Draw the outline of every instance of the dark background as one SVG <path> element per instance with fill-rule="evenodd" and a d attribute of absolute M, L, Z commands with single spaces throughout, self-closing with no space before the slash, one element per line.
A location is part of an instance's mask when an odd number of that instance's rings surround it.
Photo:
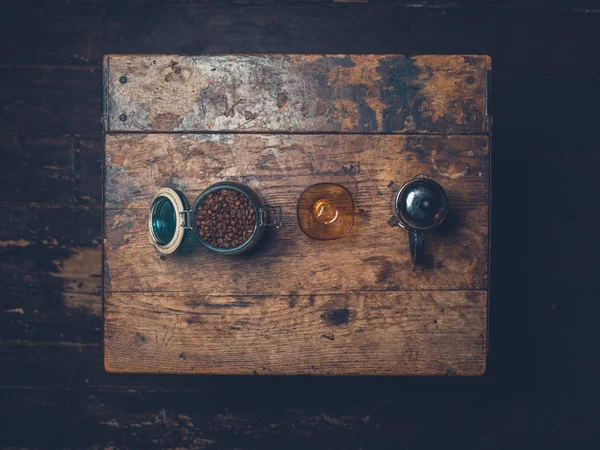
<path fill-rule="evenodd" d="M 589 0 L 501 0 L 497 2 L 377 1 L 366 3 L 335 3 L 325 0 L 301 0 L 277 4 L 273 1 L 45 1 L 15 0 L 2 2 L 0 66 L 0 299 L 0 447 L 125 448 L 252 448 L 535 449 L 600 448 L 600 353 L 598 349 L 598 253 L 600 155 L 598 145 L 600 86 L 600 3 Z M 102 56 L 107 53 L 470 53 L 491 54 L 493 63 L 493 175 L 490 348 L 487 374 L 474 378 L 120 376 L 104 373 L 101 350 L 101 133 L 100 120 Z"/>

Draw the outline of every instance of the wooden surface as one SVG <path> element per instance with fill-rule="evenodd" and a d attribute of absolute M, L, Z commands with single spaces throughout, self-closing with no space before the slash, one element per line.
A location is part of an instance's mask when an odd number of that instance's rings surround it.
<path fill-rule="evenodd" d="M 597 60 L 588 56 L 598 53 L 600 20 L 594 0 L 542 0 L 482 2 L 407 2 L 425 7 L 405 7 L 402 1 L 345 4 L 322 1 L 276 5 L 269 1 L 122 2 L 27 0 L 3 3 L 0 31 L 12 45 L 3 45 L 0 70 L 3 119 L 0 123 L 0 210 L 0 447 L 7 448 L 292 448 L 386 448 L 593 449 L 600 447 L 597 432 L 600 358 L 596 349 L 596 319 L 600 312 L 593 260 L 599 251 L 597 210 L 592 207 L 600 168 L 594 107 L 600 100 Z M 180 53 L 281 52 L 346 52 L 487 53 L 494 59 L 493 94 L 494 127 L 492 280 L 488 367 L 484 377 L 256 377 L 117 375 L 104 372 L 102 349 L 101 261 L 102 141 L 98 118 L 101 104 L 102 56 L 107 53 L 176 52 Z M 575 245 L 563 238 L 575 231 L 586 245 Z M 576 183 L 579 195 L 571 195 Z"/>
<path fill-rule="evenodd" d="M 172 134 L 132 135 L 116 134 L 106 136 L 105 287 L 107 292 L 126 291 L 175 291 L 214 295 L 304 294 L 370 290 L 487 290 L 487 253 L 489 165 L 487 138 L 479 136 L 428 137 L 379 135 L 203 135 Z M 228 258 L 204 251 L 198 246 L 192 251 L 161 258 L 148 243 L 147 226 L 149 204 L 159 187 L 168 186 L 183 190 L 191 203 L 209 185 L 225 179 L 245 182 L 258 191 L 266 202 L 283 207 L 283 228 L 269 233 L 260 247 L 250 255 Z M 453 213 L 447 225 L 428 237 L 430 261 L 426 270 L 412 270 L 406 233 L 385 224 L 392 214 L 392 197 L 402 183 L 420 173 L 433 177 L 448 191 Z M 310 184 L 325 181 L 339 182 L 347 186 L 353 196 L 357 210 L 354 229 L 343 239 L 329 242 L 318 242 L 305 236 L 297 225 L 296 204 L 301 191 Z"/>
<path fill-rule="evenodd" d="M 489 57 L 430 55 L 410 57 L 394 55 L 235 55 L 190 57 L 170 55 L 127 56 L 110 55 L 103 60 L 108 79 L 108 131 L 174 131 L 351 132 L 424 132 L 466 134 L 488 132 L 487 95 L 488 75 L 491 65 Z M 120 118 L 123 113 L 128 118 L 124 121 Z"/>
<path fill-rule="evenodd" d="M 481 374 L 485 371 L 488 268 L 489 147 L 487 106 L 489 58 L 484 56 L 242 56 L 184 57 L 180 56 L 110 56 L 106 58 L 108 132 L 105 137 L 104 285 L 105 367 L 113 372 L 199 373 L 358 374 Z M 191 204 L 207 186 L 222 180 L 240 181 L 254 188 L 267 203 L 283 208 L 283 228 L 271 232 L 251 254 L 228 258 L 205 251 L 198 245 L 190 251 L 161 256 L 148 244 L 147 220 L 150 201 L 161 187 L 173 187 L 185 193 Z M 437 233 L 428 233 L 428 260 L 422 269 L 412 267 L 406 232 L 388 226 L 394 192 L 419 173 L 437 179 L 448 192 L 453 216 Z M 303 188 L 318 182 L 333 182 L 345 185 L 353 196 L 356 212 L 354 228 L 344 239 L 323 243 L 304 236 L 297 223 L 296 206 Z M 284 134 L 197 134 L 210 128 L 220 131 L 249 131 L 289 130 Z M 248 107 L 254 119 L 219 103 L 228 101 Z M 427 135 L 379 134 L 383 132 L 432 131 L 445 134 Z M 332 323 L 326 317 L 344 315 L 340 323 Z M 345 134 L 348 130 L 378 133 Z M 476 135 L 447 134 L 456 130 Z M 126 122 L 118 118 L 128 110 Z M 189 102 L 189 113 L 180 102 Z"/>
<path fill-rule="evenodd" d="M 162 373 L 264 374 L 381 374 L 438 374 L 449 375 L 482 374 L 485 369 L 487 295 L 485 291 L 450 291 L 441 293 L 429 291 L 405 291 L 401 292 L 362 292 L 328 295 L 268 295 L 214 296 L 175 292 L 108 293 L 105 297 L 105 366 L 111 371 Z"/>

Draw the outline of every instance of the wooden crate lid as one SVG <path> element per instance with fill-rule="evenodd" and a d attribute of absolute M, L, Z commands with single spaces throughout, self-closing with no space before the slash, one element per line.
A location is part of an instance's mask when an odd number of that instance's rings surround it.
<path fill-rule="evenodd" d="M 116 372 L 210 373 L 237 374 L 481 374 L 485 370 L 487 321 L 490 121 L 487 111 L 490 59 L 484 56 L 290 56 L 148 56 L 108 56 L 105 60 L 105 77 L 104 308 L 104 345 L 106 369 Z M 192 246 L 188 251 L 162 256 L 148 242 L 148 208 L 157 189 L 170 186 L 193 198 L 211 184 L 223 180 L 241 181 L 256 189 L 268 203 L 283 207 L 284 228 L 265 235 L 254 253 L 226 258 Z M 427 235 L 427 265 L 416 269 L 411 263 L 406 231 L 388 227 L 393 192 L 418 173 L 436 179 L 448 193 L 451 212 L 441 228 Z M 320 182 L 337 182 L 350 189 L 356 208 L 355 226 L 345 238 L 332 241 L 314 241 L 302 233 L 296 221 L 296 199 L 306 186 Z"/>
<path fill-rule="evenodd" d="M 225 55 L 221 56 L 129 55 L 108 55 L 104 60 L 106 125 L 108 131 L 179 132 L 227 131 L 236 132 L 343 132 L 473 134 L 489 132 L 487 104 L 488 71 L 492 68 L 489 56 L 458 55 L 425 55 L 412 57 L 400 55 Z"/>

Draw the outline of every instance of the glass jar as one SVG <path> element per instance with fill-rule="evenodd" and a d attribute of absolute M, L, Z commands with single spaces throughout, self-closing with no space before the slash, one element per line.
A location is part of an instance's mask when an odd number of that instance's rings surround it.
<path fill-rule="evenodd" d="M 178 249 L 196 241 L 200 242 L 206 248 L 216 253 L 228 255 L 236 255 L 247 251 L 255 245 L 261 238 L 266 228 L 271 227 L 281 228 L 282 222 L 282 211 L 280 207 L 266 204 L 255 190 L 241 183 L 224 181 L 212 185 L 200 194 L 190 209 L 186 196 L 179 191 L 169 188 L 161 188 L 153 198 L 149 214 L 149 239 L 153 246 L 160 252 L 164 254 L 171 254 Z M 254 210 L 255 220 L 253 232 L 242 244 L 232 248 L 222 248 L 213 246 L 202 238 L 196 225 L 196 212 L 198 207 L 210 193 L 223 189 L 236 191 L 248 198 Z"/>

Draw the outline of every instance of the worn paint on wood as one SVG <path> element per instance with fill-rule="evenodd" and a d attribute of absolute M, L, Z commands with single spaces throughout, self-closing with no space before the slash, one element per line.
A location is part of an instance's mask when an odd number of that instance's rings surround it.
<path fill-rule="evenodd" d="M 488 267 L 489 177 L 489 142 L 486 101 L 489 58 L 462 56 L 221 56 L 217 57 L 111 56 L 105 60 L 108 77 L 108 132 L 105 136 L 104 245 L 104 331 L 105 367 L 112 372 L 326 374 L 481 374 L 485 370 Z M 268 231 L 254 251 L 234 257 L 218 256 L 197 245 L 171 255 L 159 255 L 147 241 L 147 217 L 151 200 L 158 189 L 168 186 L 184 192 L 191 204 L 210 184 L 226 180 L 247 183 L 269 203 L 283 208 L 283 229 Z M 399 187 L 419 173 L 435 178 L 448 192 L 452 211 L 446 222 L 428 237 L 426 266 L 415 269 L 410 261 L 406 231 L 386 225 L 392 212 L 392 197 Z M 300 231 L 296 218 L 296 203 L 305 186 L 320 182 L 341 182 L 353 194 L 356 210 L 355 226 L 345 238 L 326 242 L 311 240 Z"/>
<path fill-rule="evenodd" d="M 268 374 L 481 374 L 485 369 L 485 328 L 486 292 L 482 291 L 424 292 L 367 292 L 332 295 L 288 296 L 221 297 L 171 293 L 116 293 L 105 296 L 105 367 L 110 371 L 195 373 Z"/>
<path fill-rule="evenodd" d="M 108 55 L 104 62 L 108 80 L 107 102 L 108 130 L 113 131 L 143 131 L 147 132 L 192 131 L 313 132 L 484 133 L 489 130 L 487 106 L 488 71 L 491 67 L 489 56 L 455 56 L 427 55 L 410 57 L 399 55 L 234 55 L 189 57 L 169 55 L 126 56 Z"/>

